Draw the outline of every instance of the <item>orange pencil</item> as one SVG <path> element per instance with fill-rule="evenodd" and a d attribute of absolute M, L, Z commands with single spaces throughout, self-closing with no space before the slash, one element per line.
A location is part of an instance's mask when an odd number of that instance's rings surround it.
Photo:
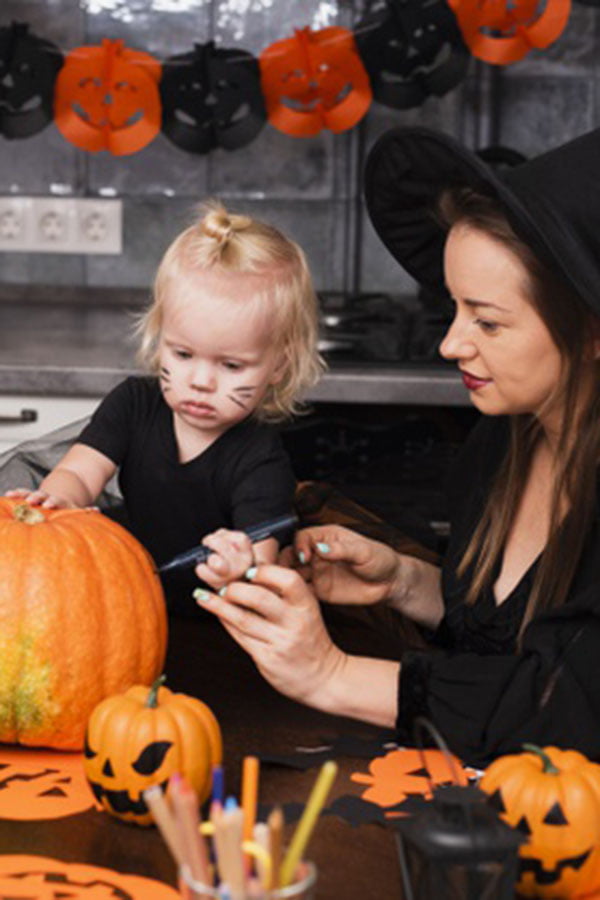
<path fill-rule="evenodd" d="M 204 839 L 199 830 L 200 821 L 199 816 L 197 795 L 187 781 L 182 777 L 176 774 L 169 779 L 169 791 L 177 824 L 185 852 L 185 859 L 193 879 L 201 884 L 210 886 L 212 882 L 207 848 Z"/>
<path fill-rule="evenodd" d="M 252 840 L 256 818 L 258 795 L 259 771 L 259 759 L 254 756 L 247 756 L 243 758 L 242 774 L 241 805 L 243 816 L 243 840 Z M 247 872 L 251 867 L 251 857 L 245 854 L 244 861 Z"/>
<path fill-rule="evenodd" d="M 269 830 L 269 849 L 271 857 L 271 881 L 270 888 L 273 890 L 279 886 L 279 874 L 282 857 L 284 819 L 281 807 L 277 806 L 271 811 L 267 819 L 267 823 Z"/>

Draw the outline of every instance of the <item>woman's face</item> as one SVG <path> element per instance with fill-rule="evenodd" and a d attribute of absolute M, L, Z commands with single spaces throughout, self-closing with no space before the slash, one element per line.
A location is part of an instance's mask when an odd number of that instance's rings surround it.
<path fill-rule="evenodd" d="M 476 228 L 459 223 L 450 230 L 445 249 L 445 270 L 446 284 L 455 304 L 454 319 L 440 346 L 440 353 L 446 359 L 456 361 L 473 403 L 483 413 L 491 415 L 533 413 L 549 426 L 560 412 L 556 402 L 547 403 L 559 383 L 562 367 L 561 354 L 544 322 L 528 298 L 528 282 L 526 269 L 517 256 L 499 242 Z"/>

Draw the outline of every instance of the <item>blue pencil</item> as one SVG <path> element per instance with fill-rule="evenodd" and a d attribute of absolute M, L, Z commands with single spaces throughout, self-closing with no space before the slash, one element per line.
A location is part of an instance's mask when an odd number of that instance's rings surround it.
<path fill-rule="evenodd" d="M 275 535 L 295 528 L 298 523 L 298 517 L 294 514 L 290 514 L 244 529 L 245 534 L 250 538 L 251 542 L 256 543 Z M 206 560 L 213 551 L 207 547 L 199 545 L 176 556 L 168 562 L 158 567 L 157 572 L 163 572 L 193 567 Z"/>

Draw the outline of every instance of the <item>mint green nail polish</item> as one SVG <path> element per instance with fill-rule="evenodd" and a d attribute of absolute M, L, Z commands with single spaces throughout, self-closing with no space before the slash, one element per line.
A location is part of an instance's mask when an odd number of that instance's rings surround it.
<path fill-rule="evenodd" d="M 299 551 L 297 555 L 298 559 L 302 565 L 306 563 L 306 556 L 304 552 L 303 551 Z"/>
<path fill-rule="evenodd" d="M 226 594 L 227 590 L 227 586 L 223 586 L 218 592 L 218 595 L 222 597 L 224 597 Z"/>
<path fill-rule="evenodd" d="M 321 553 L 326 554 L 330 552 L 330 547 L 327 543 L 319 542 L 316 544 L 317 548 Z"/>
<path fill-rule="evenodd" d="M 208 602 L 210 598 L 209 592 L 203 589 L 198 588 L 193 591 L 193 597 L 196 601 L 203 602 Z"/>
<path fill-rule="evenodd" d="M 257 567 L 255 566 L 251 566 L 253 567 L 248 568 L 246 572 L 245 573 L 245 578 L 248 580 L 252 580 L 256 577 L 257 571 Z"/>

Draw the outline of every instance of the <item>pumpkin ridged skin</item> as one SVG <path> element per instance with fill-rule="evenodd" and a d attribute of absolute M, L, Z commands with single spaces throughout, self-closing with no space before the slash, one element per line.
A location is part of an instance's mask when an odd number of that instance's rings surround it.
<path fill-rule="evenodd" d="M 84 769 L 97 797 L 105 810 L 123 820 L 141 825 L 153 825 L 153 817 L 144 805 L 144 810 L 117 809 L 112 805 L 110 792 L 125 792 L 133 805 L 142 800 L 142 792 L 153 785 L 164 785 L 172 774 L 178 773 L 185 777 L 198 796 L 200 804 L 206 799 L 211 789 L 213 767 L 222 762 L 222 738 L 217 720 L 208 706 L 198 699 L 160 687 L 156 694 L 156 705 L 148 706 L 148 699 L 152 689 L 144 685 L 135 685 L 122 694 L 104 699 L 92 713 L 87 729 Z M 169 741 L 170 746 L 156 770 L 146 774 L 135 771 L 132 765 L 151 744 Z"/>
<path fill-rule="evenodd" d="M 499 791 L 506 811 L 500 814 L 509 825 L 517 828 L 524 817 L 531 831 L 528 841 L 521 845 L 519 852 L 522 864 L 529 860 L 537 860 L 549 883 L 543 884 L 531 872 L 523 871 L 517 884 L 518 893 L 525 897 L 558 898 L 575 898 L 600 890 L 600 765 L 591 762 L 581 753 L 549 746 L 539 750 L 500 757 L 489 766 L 481 779 L 480 786 L 489 796 Z M 564 816 L 566 824 L 551 824 L 543 821 L 557 804 Z M 591 854 L 579 869 L 569 865 L 559 865 L 562 860 L 576 857 L 589 850 Z M 550 881 L 549 875 L 555 870 L 558 874 L 556 880 Z M 547 769 L 549 763 L 557 772 Z"/>
<path fill-rule="evenodd" d="M 82 749 L 86 724 L 92 710 L 104 698 L 143 680 L 151 682 L 162 669 L 166 650 L 167 622 L 164 595 L 150 555 L 129 532 L 98 511 L 79 509 L 53 510 L 27 506 L 20 501 L 0 496 L 0 742 L 74 750 Z M 16 517 L 31 518 L 31 524 Z"/>

